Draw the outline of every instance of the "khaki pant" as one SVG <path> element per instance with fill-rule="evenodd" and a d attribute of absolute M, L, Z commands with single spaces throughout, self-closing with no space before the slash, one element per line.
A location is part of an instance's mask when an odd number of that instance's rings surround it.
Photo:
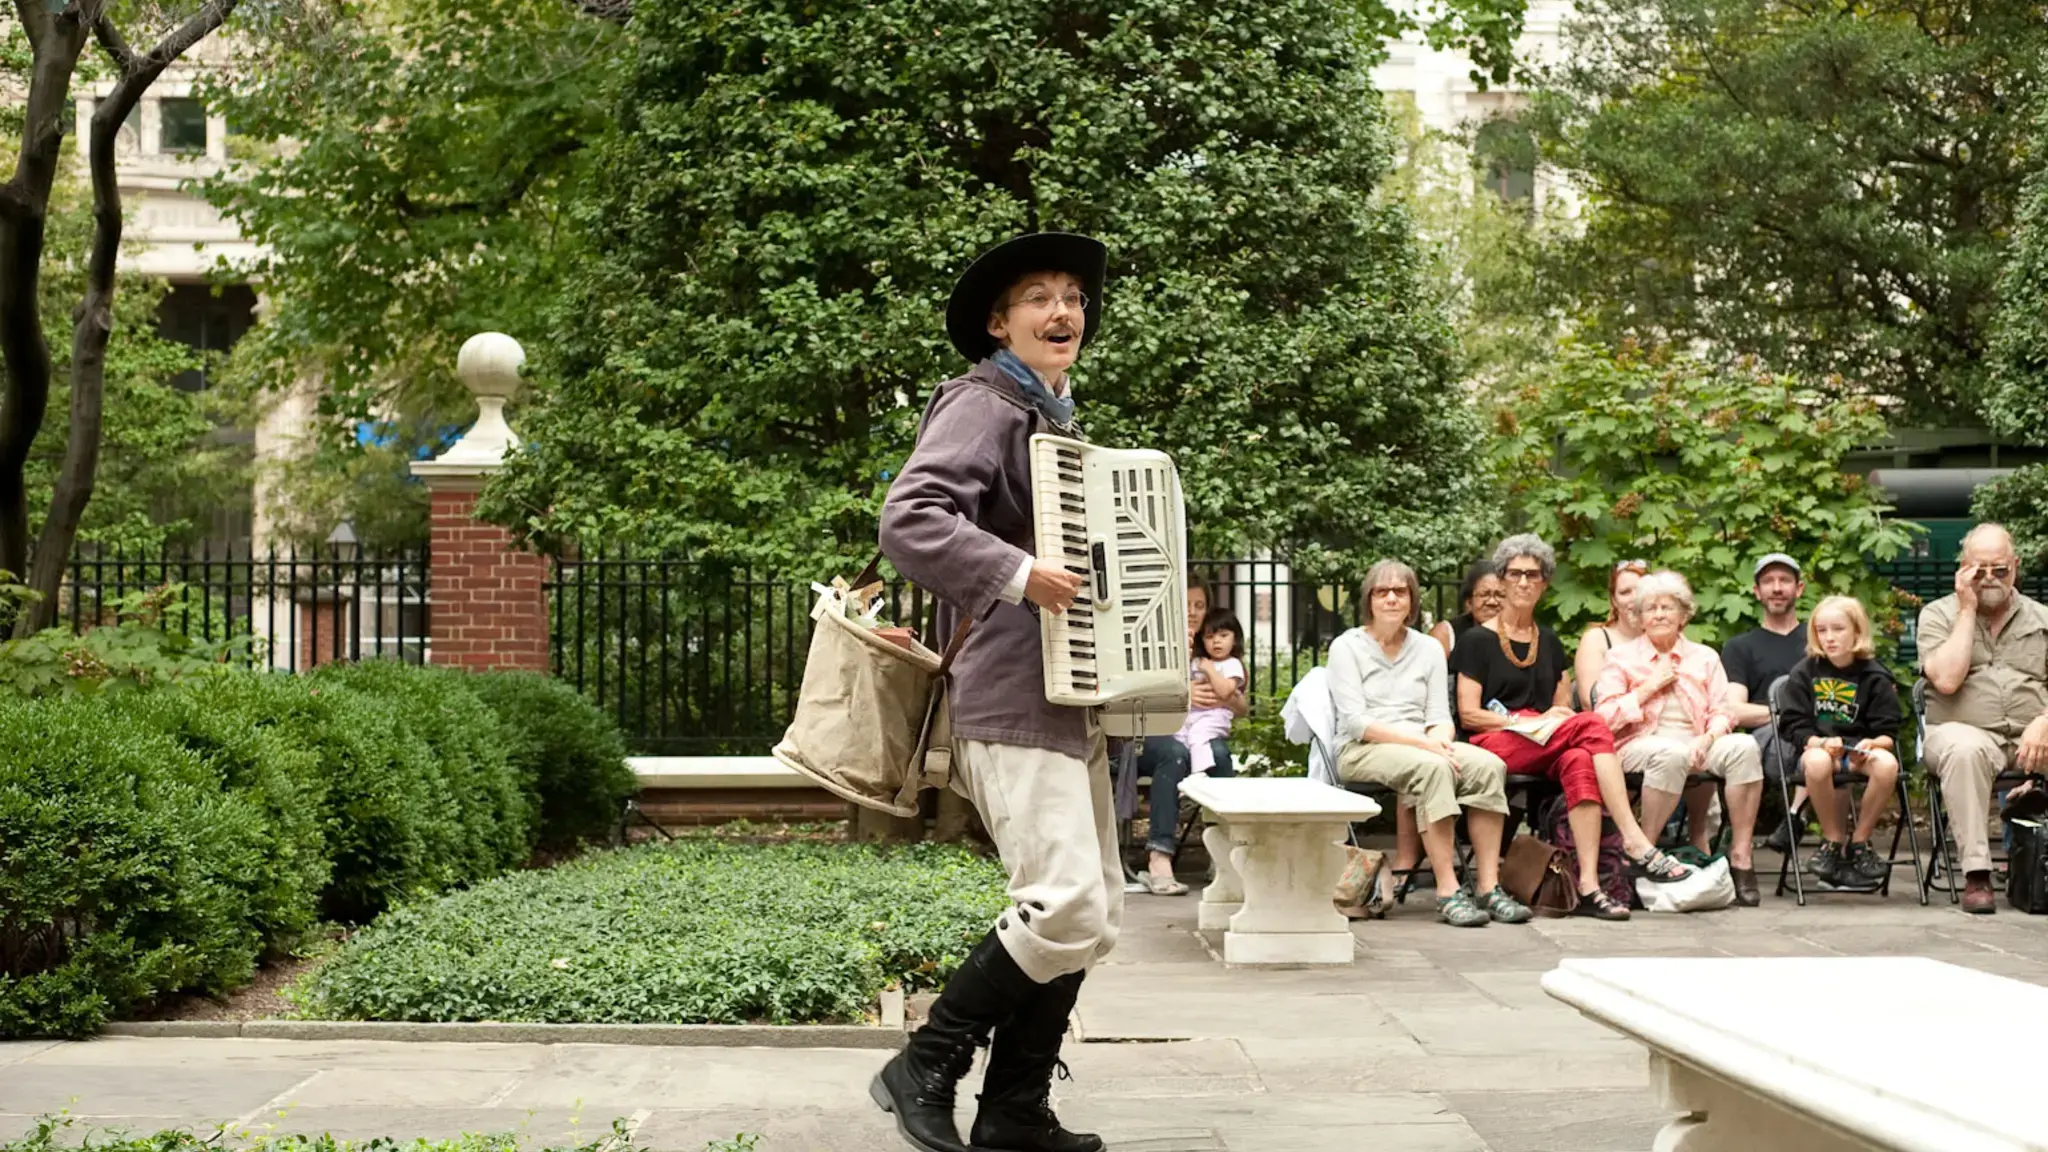
<path fill-rule="evenodd" d="M 1632 739 L 1618 750 L 1624 772 L 1642 773 L 1642 788 L 1671 793 L 1682 792 L 1691 770 L 1691 741 L 1653 733 Z M 1704 775 L 1723 778 L 1728 785 L 1739 785 L 1762 780 L 1762 762 L 1758 742 L 1746 731 L 1722 735 L 1710 746 L 1700 770 Z"/>
<path fill-rule="evenodd" d="M 1992 788 L 1997 774 L 2013 766 L 2018 740 L 1955 721 L 1930 726 L 1926 731 L 1923 747 L 1927 762 L 1940 781 L 1942 798 L 1963 871 L 1990 871 L 1992 863 L 1988 834 Z"/>
<path fill-rule="evenodd" d="M 1008 873 L 1007 893 L 1013 905 L 999 916 L 995 933 L 1024 974 L 1040 984 L 1085 969 L 1109 953 L 1118 937 L 1123 907 L 1123 874 L 1111 798 L 1111 781 L 1105 740 L 1096 729 L 1087 761 L 1048 750 L 972 740 L 955 741 L 955 781 L 976 807 Z"/>
<path fill-rule="evenodd" d="M 1451 746 L 1457 772 L 1441 757 L 1411 745 L 1352 741 L 1340 752 L 1337 770 L 1341 780 L 1374 783 L 1389 787 L 1414 807 L 1419 825 L 1427 825 L 1458 815 L 1462 809 L 1469 808 L 1506 814 L 1509 810 L 1504 791 L 1505 765 L 1499 756 L 1468 744 L 1455 743 Z"/>

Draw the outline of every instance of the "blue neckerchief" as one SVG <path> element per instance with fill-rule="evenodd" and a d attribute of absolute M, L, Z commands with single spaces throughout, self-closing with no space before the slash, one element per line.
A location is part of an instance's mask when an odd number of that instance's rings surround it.
<path fill-rule="evenodd" d="M 1034 371 L 1009 349 L 999 347 L 991 358 L 1003 375 L 1016 384 L 1046 420 L 1063 433 L 1068 433 L 1072 430 L 1075 414 L 1075 405 L 1071 395 L 1057 397 Z"/>

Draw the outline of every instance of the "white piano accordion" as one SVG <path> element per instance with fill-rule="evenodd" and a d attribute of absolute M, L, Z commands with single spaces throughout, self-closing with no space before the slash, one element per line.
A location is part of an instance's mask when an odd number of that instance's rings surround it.
<path fill-rule="evenodd" d="M 1186 625 L 1185 509 L 1176 471 L 1169 455 L 1153 450 L 1109 448 L 1041 433 L 1030 438 L 1037 557 L 1058 559 L 1086 580 L 1071 609 L 1062 614 L 1040 612 L 1045 692 L 1050 703 L 1101 708 L 1103 731 L 1117 738 L 1172 734 L 1179 729 L 1189 704 L 1190 651 Z"/>

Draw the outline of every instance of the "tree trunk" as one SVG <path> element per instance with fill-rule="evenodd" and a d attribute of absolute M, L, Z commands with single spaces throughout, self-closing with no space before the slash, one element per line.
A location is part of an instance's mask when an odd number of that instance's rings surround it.
<path fill-rule="evenodd" d="M 187 50 L 221 25 L 238 0 L 206 0 L 199 10 L 144 54 L 133 53 L 103 11 L 96 15 L 90 28 L 120 73 L 113 90 L 93 112 L 88 158 L 93 198 L 94 230 L 90 249 L 86 293 L 74 313 L 69 440 L 35 554 L 29 584 L 39 598 L 15 624 L 15 635 L 23 636 L 51 625 L 57 618 L 63 581 L 82 517 L 92 495 L 101 446 L 106 351 L 111 333 L 112 309 L 123 224 L 115 146 L 120 126 L 162 72 Z"/>
<path fill-rule="evenodd" d="M 74 8 L 52 15 L 40 0 L 16 0 L 16 17 L 31 41 L 33 60 L 20 152 L 13 178 L 0 189 L 0 361 L 4 361 L 4 379 L 0 379 L 0 569 L 18 578 L 27 575 L 28 531 L 25 466 L 46 414 L 52 369 L 50 355 L 41 322 L 38 293 L 49 197 L 60 164 L 65 126 L 74 114 L 69 86 L 88 29 Z"/>
<path fill-rule="evenodd" d="M 105 358 L 110 335 L 117 266 L 123 223 L 114 154 L 115 137 L 128 110 L 112 97 L 93 113 L 89 151 L 94 223 L 85 296 L 74 312 L 69 435 L 66 451 L 32 562 L 29 586 L 39 597 L 16 623 L 15 634 L 22 637 L 50 626 L 58 617 L 63 580 L 85 507 L 93 491 L 102 438 Z M 138 90 L 125 103 L 131 108 L 140 94 Z"/>

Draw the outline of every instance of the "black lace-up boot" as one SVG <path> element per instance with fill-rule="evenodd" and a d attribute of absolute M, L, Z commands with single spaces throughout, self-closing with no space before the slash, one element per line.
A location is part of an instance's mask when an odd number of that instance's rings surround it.
<path fill-rule="evenodd" d="M 1022 1005 L 1013 1021 L 996 1028 L 976 1118 L 971 1130 L 971 1143 L 976 1152 L 1097 1152 L 1105 1146 L 1097 1135 L 1066 1131 L 1052 1110 L 1050 1097 L 1053 1077 L 1069 1078 L 1059 1054 L 1084 973 L 1072 973 L 1042 986 Z"/>
<path fill-rule="evenodd" d="M 924 1024 L 908 1038 L 904 1049 L 889 1061 L 871 1084 L 870 1095 L 882 1109 L 895 1115 L 900 1132 L 912 1146 L 924 1152 L 974 1152 L 960 1140 L 954 1114 L 957 1085 L 971 1065 L 977 1046 L 988 1042 L 991 1031 L 1006 1023 L 1038 988 L 1017 966 L 992 931 L 975 947 L 932 1006 Z"/>

